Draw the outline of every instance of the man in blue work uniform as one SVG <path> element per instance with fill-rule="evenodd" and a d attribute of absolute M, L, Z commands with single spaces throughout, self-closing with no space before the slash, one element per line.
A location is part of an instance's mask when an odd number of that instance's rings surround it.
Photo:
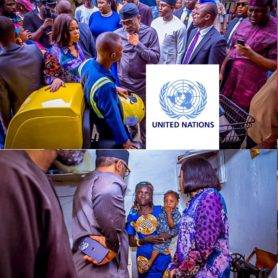
<path fill-rule="evenodd" d="M 98 36 L 96 41 L 97 57 L 96 59 L 87 59 L 79 68 L 79 72 L 84 90 L 86 101 L 92 110 L 93 112 L 93 120 L 96 125 L 99 135 L 99 143 L 98 148 L 104 149 L 117 148 L 123 148 L 125 149 L 136 148 L 136 145 L 130 140 L 130 136 L 123 122 L 114 78 L 110 70 L 111 65 L 121 59 L 122 51 L 121 39 L 117 34 L 110 32 L 105 32 Z"/>

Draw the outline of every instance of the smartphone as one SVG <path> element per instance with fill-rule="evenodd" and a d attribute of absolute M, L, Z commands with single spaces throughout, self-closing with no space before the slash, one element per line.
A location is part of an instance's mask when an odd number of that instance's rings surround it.
<path fill-rule="evenodd" d="M 105 258 L 109 251 L 109 249 L 108 249 L 102 245 L 97 241 L 90 238 L 91 237 L 86 237 L 81 243 L 79 246 L 79 248 L 84 254 L 89 256 L 90 257 L 98 263 L 100 263 Z"/>
<path fill-rule="evenodd" d="M 45 10 L 45 18 L 48 19 L 46 18 L 51 19 L 53 19 L 54 20 L 56 16 L 55 15 L 51 10 L 52 9 L 50 9 L 46 7 Z"/>
<path fill-rule="evenodd" d="M 237 44 L 239 44 L 243 46 L 245 46 L 245 41 L 242 39 L 238 39 L 237 42 Z"/>

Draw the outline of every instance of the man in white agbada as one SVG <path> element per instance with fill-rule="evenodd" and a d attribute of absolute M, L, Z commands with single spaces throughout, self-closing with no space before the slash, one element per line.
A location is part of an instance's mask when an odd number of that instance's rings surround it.
<path fill-rule="evenodd" d="M 177 64 L 181 63 L 186 43 L 186 30 L 185 26 L 180 19 L 173 15 L 173 13 L 175 6 L 176 0 L 164 0 L 159 2 L 159 17 L 153 20 L 151 25 L 157 32 L 159 40 L 160 48 L 160 64 Z"/>

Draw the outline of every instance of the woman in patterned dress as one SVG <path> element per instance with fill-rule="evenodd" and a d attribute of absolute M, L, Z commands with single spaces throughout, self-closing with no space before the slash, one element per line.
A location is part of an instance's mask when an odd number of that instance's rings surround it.
<path fill-rule="evenodd" d="M 133 206 L 131 209 L 127 219 L 126 230 L 129 236 L 129 243 L 131 247 L 137 247 L 137 252 L 136 256 L 137 260 L 138 278 L 162 278 L 164 272 L 167 268 L 171 260 L 170 254 L 159 254 L 158 256 L 150 268 L 148 262 L 151 257 L 154 244 L 158 244 L 162 243 L 167 239 L 171 238 L 169 234 L 158 235 L 157 231 L 159 215 L 163 212 L 162 207 L 153 205 L 153 186 L 148 182 L 142 182 L 137 184 L 135 190 L 135 201 Z"/>
<path fill-rule="evenodd" d="M 228 225 L 227 212 L 225 202 L 222 196 L 219 192 L 220 188 L 220 184 L 215 171 L 212 167 L 209 162 L 202 158 L 192 158 L 185 161 L 181 167 L 180 178 L 180 187 L 183 192 L 190 195 L 190 199 L 180 221 L 180 228 L 178 237 L 177 248 L 172 262 L 168 268 L 170 272 L 170 277 L 221 278 L 226 278 L 230 277 L 230 259 L 228 241 Z"/>
<path fill-rule="evenodd" d="M 78 68 L 85 59 L 85 57 L 78 43 L 79 39 L 79 30 L 77 22 L 70 15 L 66 14 L 61 14 L 55 19 L 53 27 L 52 36 L 52 42 L 54 43 L 50 50 L 45 55 L 44 77 L 46 85 L 50 85 L 49 89 L 53 92 L 57 91 L 66 82 L 80 82 L 80 78 L 78 72 Z"/>

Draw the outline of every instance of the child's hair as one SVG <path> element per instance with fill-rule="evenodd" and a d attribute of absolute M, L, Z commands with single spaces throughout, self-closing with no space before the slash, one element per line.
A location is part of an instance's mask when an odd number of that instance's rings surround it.
<path fill-rule="evenodd" d="M 167 191 L 164 195 L 164 199 L 167 197 L 165 196 L 172 195 L 177 199 L 178 202 L 180 198 L 180 197 L 178 193 L 172 190 Z"/>

